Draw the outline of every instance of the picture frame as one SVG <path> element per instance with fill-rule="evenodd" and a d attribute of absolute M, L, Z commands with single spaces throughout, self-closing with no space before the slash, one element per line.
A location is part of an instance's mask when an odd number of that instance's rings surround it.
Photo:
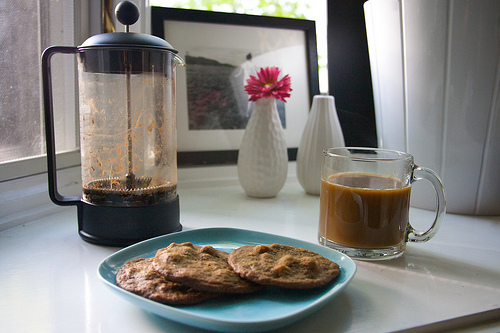
<path fill-rule="evenodd" d="M 292 92 L 286 103 L 278 101 L 278 108 L 284 129 L 288 150 L 289 160 L 295 160 L 298 147 L 314 95 L 320 94 L 315 22 L 308 20 L 194 10 L 160 7 L 151 7 L 152 35 L 165 39 L 178 51 L 178 55 L 187 63 L 185 68 L 180 67 L 176 69 L 177 141 L 178 166 L 222 164 L 233 164 L 237 162 L 238 150 L 253 104 L 249 102 L 243 88 L 249 75 L 255 75 L 259 68 L 277 66 L 281 71 L 280 78 L 286 74 L 290 75 Z"/>

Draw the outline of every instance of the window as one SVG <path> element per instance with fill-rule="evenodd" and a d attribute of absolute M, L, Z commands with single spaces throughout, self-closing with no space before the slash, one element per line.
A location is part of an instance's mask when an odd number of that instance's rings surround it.
<path fill-rule="evenodd" d="M 75 45 L 76 27 L 75 8 L 78 3 L 72 0 L 20 0 L 14 1 L 0 0 L 0 26 L 2 30 L 0 37 L 0 76 L 2 80 L 0 87 L 0 163 L 1 169 L 0 181 L 25 174 L 36 173 L 36 169 L 45 164 L 44 152 L 45 148 L 42 108 L 41 73 L 40 54 L 48 45 Z M 53 83 L 54 91 L 65 92 L 54 97 L 56 104 L 54 109 L 55 117 L 57 152 L 76 151 L 78 147 L 78 134 L 75 105 L 75 85 L 74 58 L 61 56 L 53 59 L 54 69 Z M 41 156 L 36 162 L 30 158 Z M 6 168 L 7 164 L 14 165 L 14 167 Z M 23 163 L 28 157 L 31 161 Z"/>

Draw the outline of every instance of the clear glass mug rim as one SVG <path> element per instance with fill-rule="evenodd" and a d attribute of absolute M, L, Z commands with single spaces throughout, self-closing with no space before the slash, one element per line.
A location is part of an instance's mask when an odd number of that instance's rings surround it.
<path fill-rule="evenodd" d="M 331 148 L 328 148 L 323 151 L 323 155 L 326 157 L 345 158 L 345 159 L 361 161 L 400 161 L 405 160 L 409 162 L 409 163 L 413 163 L 414 159 L 413 155 L 401 151 L 389 149 L 366 147 L 335 147 Z M 363 154 L 363 152 L 379 152 L 384 153 L 384 156 L 379 156 L 364 154 L 367 156 L 362 156 L 349 153 L 349 150 L 356 150 Z"/>

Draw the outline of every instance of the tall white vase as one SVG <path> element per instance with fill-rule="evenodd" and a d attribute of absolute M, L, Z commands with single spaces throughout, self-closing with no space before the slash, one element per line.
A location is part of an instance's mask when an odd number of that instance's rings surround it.
<path fill-rule="evenodd" d="M 323 156 L 323 150 L 334 147 L 341 147 L 345 145 L 343 136 L 335 105 L 334 96 L 318 95 L 313 97 L 313 103 L 298 147 L 296 171 L 298 179 L 301 185 L 307 193 L 315 195 L 320 195 L 321 175 L 321 167 Z"/>
<path fill-rule="evenodd" d="M 242 187 L 248 196 L 263 198 L 275 197 L 283 187 L 287 178 L 288 168 L 288 155 L 284 132 L 277 112 L 276 101 L 274 98 L 263 98 L 255 101 L 255 106 L 245 130 L 240 147 L 237 164 L 239 181 Z"/>

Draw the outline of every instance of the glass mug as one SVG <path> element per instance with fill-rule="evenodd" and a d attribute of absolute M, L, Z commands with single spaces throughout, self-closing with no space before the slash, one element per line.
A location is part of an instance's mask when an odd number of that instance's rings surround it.
<path fill-rule="evenodd" d="M 426 242 L 435 235 L 445 215 L 446 204 L 444 190 L 441 180 L 432 170 L 415 165 L 413 156 L 407 153 L 384 149 L 339 147 L 326 149 L 323 153 L 320 200 L 320 213 L 318 239 L 320 244 L 336 249 L 355 259 L 376 260 L 396 258 L 404 253 L 407 242 Z M 411 183 L 422 179 L 430 181 L 436 191 L 437 199 L 437 212 L 433 224 L 425 231 L 420 231 L 413 228 L 409 221 L 409 214 Z"/>

